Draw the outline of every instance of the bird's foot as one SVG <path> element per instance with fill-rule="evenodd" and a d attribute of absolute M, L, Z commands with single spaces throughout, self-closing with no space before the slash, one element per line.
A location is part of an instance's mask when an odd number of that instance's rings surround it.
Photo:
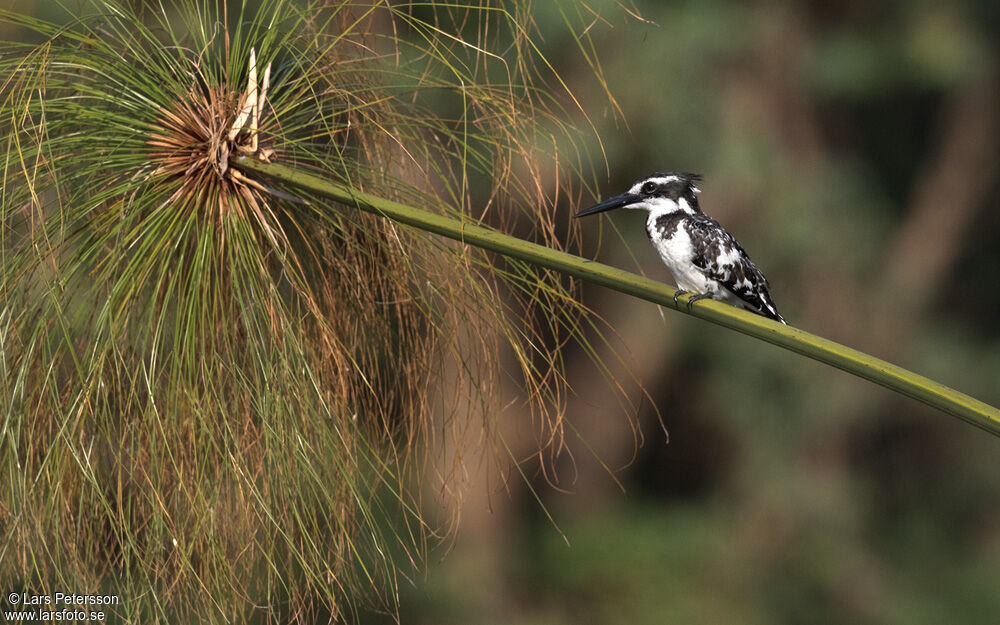
<path fill-rule="evenodd" d="M 690 292 L 682 289 L 677 289 L 673 297 L 673 301 L 675 305 L 675 308 L 679 308 L 678 298 L 689 293 Z"/>
<path fill-rule="evenodd" d="M 711 298 L 711 295 L 706 293 L 701 293 L 691 296 L 687 301 L 687 308 L 689 313 L 691 312 L 693 303 L 703 299 L 707 299 Z"/>

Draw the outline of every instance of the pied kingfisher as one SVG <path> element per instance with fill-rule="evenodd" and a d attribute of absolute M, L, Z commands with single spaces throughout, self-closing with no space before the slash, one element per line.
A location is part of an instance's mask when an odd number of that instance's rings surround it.
<path fill-rule="evenodd" d="M 700 209 L 696 194 L 701 192 L 695 185 L 702 179 L 696 173 L 660 172 L 639 180 L 625 193 L 606 200 L 578 213 L 576 218 L 622 207 L 647 210 L 646 231 L 652 243 L 673 275 L 679 290 L 673 299 L 690 292 L 696 294 L 688 300 L 688 306 L 699 299 L 710 298 L 738 306 L 785 324 L 769 293 L 767 280 L 734 237 Z"/>

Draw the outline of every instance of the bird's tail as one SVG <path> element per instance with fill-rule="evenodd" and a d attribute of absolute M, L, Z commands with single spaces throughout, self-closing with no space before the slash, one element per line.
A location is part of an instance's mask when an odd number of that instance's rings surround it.
<path fill-rule="evenodd" d="M 786 325 L 787 323 L 777 310 L 776 306 L 770 296 L 765 290 L 758 294 L 759 307 L 752 307 L 748 306 L 747 309 L 760 315 Z"/>
<path fill-rule="evenodd" d="M 763 307 L 759 310 L 754 311 L 763 316 L 786 325 L 788 324 L 778 312 L 773 302 L 766 300 Z"/>
<path fill-rule="evenodd" d="M 780 323 L 787 325 L 787 323 L 780 314 L 775 311 L 768 311 L 763 315 Z"/>

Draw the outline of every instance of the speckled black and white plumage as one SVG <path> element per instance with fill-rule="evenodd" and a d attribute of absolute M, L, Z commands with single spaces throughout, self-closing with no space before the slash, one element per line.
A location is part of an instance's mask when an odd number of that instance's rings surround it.
<path fill-rule="evenodd" d="M 750 259 L 740 244 L 716 221 L 701 210 L 697 197 L 700 176 L 688 173 L 660 172 L 637 181 L 627 193 L 615 197 L 582 212 L 581 216 L 619 207 L 642 208 L 648 211 L 646 226 L 648 236 L 664 262 L 671 271 L 679 289 L 736 305 L 785 324 L 770 295 L 766 278 Z"/>

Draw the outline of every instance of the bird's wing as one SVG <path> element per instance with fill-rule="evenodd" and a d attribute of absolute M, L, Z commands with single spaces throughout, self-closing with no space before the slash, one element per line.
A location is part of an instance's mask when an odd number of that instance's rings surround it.
<path fill-rule="evenodd" d="M 775 320 L 784 323 L 769 293 L 767 279 L 751 260 L 738 241 L 713 219 L 690 220 L 687 224 L 692 241 L 698 241 L 692 262 L 710 278 L 718 282 L 744 303 L 748 309 Z"/>

